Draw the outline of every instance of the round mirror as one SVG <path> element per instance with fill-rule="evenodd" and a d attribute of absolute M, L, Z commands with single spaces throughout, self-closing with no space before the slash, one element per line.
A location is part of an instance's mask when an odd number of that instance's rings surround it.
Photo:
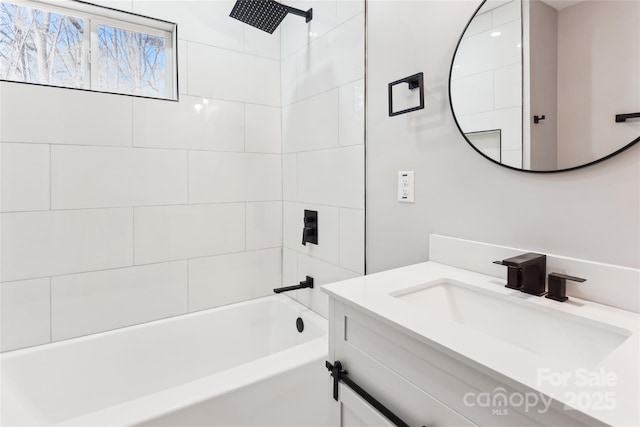
<path fill-rule="evenodd" d="M 640 1 L 598 0 L 486 0 L 479 7 L 462 34 L 452 61 L 449 85 L 450 100 L 456 123 L 470 145 L 485 157 L 507 167 L 535 172 L 549 172 L 569 170 L 589 165 L 612 156 L 640 141 Z"/>

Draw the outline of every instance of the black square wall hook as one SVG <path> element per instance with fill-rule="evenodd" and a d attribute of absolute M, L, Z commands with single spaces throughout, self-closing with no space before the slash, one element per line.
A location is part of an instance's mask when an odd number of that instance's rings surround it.
<path fill-rule="evenodd" d="M 411 77 L 410 80 L 407 80 L 408 85 L 409 89 L 413 90 L 413 89 L 421 87 L 422 76 L 422 72 Z"/>
<path fill-rule="evenodd" d="M 424 95 L 423 72 L 418 73 L 401 79 L 388 84 L 388 98 L 389 116 L 391 117 L 422 109 L 424 108 Z M 399 111 L 393 111 L 393 87 L 406 82 L 409 90 L 419 89 L 419 106 L 409 108 Z"/>

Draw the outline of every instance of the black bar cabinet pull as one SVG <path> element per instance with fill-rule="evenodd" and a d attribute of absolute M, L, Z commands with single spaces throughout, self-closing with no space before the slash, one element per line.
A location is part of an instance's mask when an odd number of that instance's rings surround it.
<path fill-rule="evenodd" d="M 348 377 L 348 372 L 342 368 L 341 362 L 337 360 L 332 365 L 330 362 L 326 361 L 325 365 L 334 379 L 333 388 L 333 396 L 334 400 L 338 401 L 338 383 L 341 381 L 351 388 L 355 392 L 389 420 L 398 427 L 411 427 L 386 407 Z"/>
<path fill-rule="evenodd" d="M 636 113 L 620 114 L 619 114 L 615 116 L 615 122 L 620 123 L 620 122 L 624 122 L 628 119 L 635 118 L 640 118 L 640 112 Z"/>

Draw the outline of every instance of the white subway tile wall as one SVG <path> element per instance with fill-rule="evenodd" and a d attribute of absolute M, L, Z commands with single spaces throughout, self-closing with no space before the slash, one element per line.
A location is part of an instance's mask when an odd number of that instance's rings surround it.
<path fill-rule="evenodd" d="M 187 203 L 187 151 L 127 148 L 75 146 L 52 146 L 51 151 L 51 201 L 52 209 L 68 209 L 179 204 Z"/>
<path fill-rule="evenodd" d="M 244 33 L 244 49 L 245 53 L 251 54 L 277 60 L 280 61 L 280 54 L 281 50 L 279 37 L 273 37 L 267 33 L 248 25 L 243 25 Z M 277 29 L 273 34 L 280 34 L 280 29 Z"/>
<path fill-rule="evenodd" d="M 364 1 L 358 0 L 344 0 L 337 2 L 337 23 L 339 24 L 343 23 L 347 20 L 359 14 L 364 13 Z"/>
<path fill-rule="evenodd" d="M 191 203 L 206 203 L 225 202 L 281 200 L 282 187 L 281 182 L 281 154 L 232 153 L 193 151 L 189 153 L 189 199 Z"/>
<path fill-rule="evenodd" d="M 299 52 L 296 58 L 297 68 L 296 85 L 297 83 L 296 95 L 299 100 L 310 97 L 360 79 L 364 78 L 364 13 L 361 13 L 333 29 L 325 35 L 316 39 L 304 50 Z"/>
<path fill-rule="evenodd" d="M 338 107 L 338 90 L 335 89 L 284 107 L 282 112 L 283 120 L 283 152 L 287 153 L 322 149 L 338 146 L 339 111 Z"/>
<path fill-rule="evenodd" d="M 133 97 L 105 94 L 25 84 L 3 83 L 0 92 L 0 102 L 3 106 L 0 118 L 0 142 L 42 143 L 76 145 L 131 146 L 133 121 L 132 112 Z"/>
<path fill-rule="evenodd" d="M 281 278 L 282 252 L 280 248 L 275 248 L 203 258 L 189 260 L 189 310 L 194 311 L 268 295 L 273 293 L 273 289 L 279 286 Z"/>
<path fill-rule="evenodd" d="M 187 70 L 188 58 L 188 45 L 187 41 L 183 39 L 179 39 L 177 48 L 178 50 L 178 91 L 180 96 L 188 94 L 188 82 L 186 70 Z"/>
<path fill-rule="evenodd" d="M 202 96 L 226 100 L 233 100 L 264 105 L 280 106 L 280 61 L 197 43 L 189 43 L 188 48 L 189 52 L 187 70 L 189 83 L 189 94 L 198 94 Z"/>
<path fill-rule="evenodd" d="M 332 263 L 320 260 L 311 256 L 298 254 L 297 259 L 297 267 L 299 275 L 308 275 L 314 277 L 314 289 L 302 289 L 296 291 L 296 299 L 303 304 L 311 308 L 318 313 L 325 317 L 328 317 L 328 300 L 327 295 L 323 293 L 320 287 L 326 284 L 338 281 L 350 279 L 361 275 L 361 274 L 338 266 Z"/>
<path fill-rule="evenodd" d="M 75 337 L 181 314 L 187 313 L 187 261 L 178 261 L 165 263 L 131 267 L 53 277 L 51 281 L 51 298 L 52 340 L 58 340 Z"/>
<path fill-rule="evenodd" d="M 339 211 L 338 207 L 319 205 L 308 203 L 289 202 L 285 200 L 283 211 L 283 241 L 284 247 L 312 257 L 336 264 L 339 264 L 340 238 Z M 304 209 L 318 211 L 318 245 L 309 243 L 301 245 Z M 307 275 L 301 271 L 301 281 Z"/>
<path fill-rule="evenodd" d="M 10 350 L 107 330 L 185 313 L 189 311 L 189 280 L 224 290 L 228 279 L 214 270 L 201 270 L 188 278 L 189 259 L 227 254 L 250 254 L 238 271 L 258 279 L 268 272 L 267 282 L 231 292 L 204 294 L 202 302 L 192 297 L 193 306 L 202 309 L 258 296 L 280 284 L 282 228 L 281 176 L 280 35 L 246 31 L 245 25 L 228 17 L 234 1 L 122 1 L 102 0 L 100 4 L 178 23 L 179 102 L 173 102 L 12 83 L 0 82 L 1 235 L 2 351 Z"/>
<path fill-rule="evenodd" d="M 45 144 L 24 144 L 0 143 L 0 152 L 2 178 L 0 192 L 1 193 L 0 206 L 2 212 L 21 211 L 48 210 L 50 206 L 50 197 L 49 193 L 50 183 L 49 159 L 50 153 L 50 146 Z"/>
<path fill-rule="evenodd" d="M 293 7 L 303 10 L 307 10 L 313 7 L 313 18 L 308 24 L 302 19 L 285 19 L 281 25 L 282 37 L 282 56 L 286 57 L 297 51 L 303 50 L 305 48 L 316 39 L 324 35 L 336 27 L 337 11 L 337 1 L 308 1 L 296 1 Z"/>
<path fill-rule="evenodd" d="M 103 209 L 61 210 L 6 213 L 1 214 L 0 230 L 2 238 L 2 253 L 0 278 L 2 282 L 44 277 L 79 272 L 121 267 L 133 265 L 133 208 L 109 208 Z"/>
<path fill-rule="evenodd" d="M 195 96 L 181 95 L 179 103 L 158 100 L 137 98 L 133 100 L 134 133 L 134 145 L 138 147 L 183 149 L 240 152 L 244 151 L 245 117 L 245 104 L 239 102 L 225 101 Z"/>
<path fill-rule="evenodd" d="M 23 281 L 0 283 L 0 351 L 40 344 L 49 342 L 51 338 L 50 307 L 50 278 L 42 278 Z"/>
<path fill-rule="evenodd" d="M 317 203 L 334 206 L 364 209 L 364 146 L 352 146 L 332 149 L 303 152 L 298 154 L 298 199 L 303 202 Z"/>
<path fill-rule="evenodd" d="M 282 243 L 283 218 L 282 211 L 283 205 L 281 201 L 274 201 L 272 202 L 258 202 L 246 204 L 246 246 L 247 250 L 252 250 L 268 248 L 281 247 Z"/>
<path fill-rule="evenodd" d="M 282 170 L 283 176 L 283 200 L 288 201 L 296 201 L 298 196 L 297 171 L 297 153 L 291 153 L 289 154 L 283 154 L 282 160 L 283 164 Z"/>
<path fill-rule="evenodd" d="M 319 287 L 324 284 L 354 277 L 365 273 L 364 250 L 365 219 L 364 204 L 364 111 L 364 1 L 348 1 L 297 1 L 294 6 L 303 9 L 314 7 L 314 19 L 308 26 L 296 20 L 285 21 L 282 27 L 281 93 L 282 104 L 283 252 L 282 285 L 286 286 L 296 284 L 308 275 L 315 278 L 315 288 L 295 291 L 295 299 L 327 317 L 328 299 Z M 318 244 L 301 245 L 304 209 L 318 211 Z"/>
<path fill-rule="evenodd" d="M 0 280 L 2 332 L 0 352 L 117 328 L 267 295 L 277 286 L 295 284 L 307 275 L 314 276 L 318 285 L 364 273 L 364 1 L 308 1 L 295 3 L 298 8 L 314 7 L 314 20 L 309 24 L 291 15 L 272 36 L 228 17 L 234 1 L 196 1 L 99 0 L 99 4 L 178 23 L 179 102 L 164 101 L 23 84 L 0 82 L 0 222 L 2 258 Z M 320 245 L 301 246 L 303 209 L 319 210 Z M 327 300 L 318 287 L 312 291 L 300 291 L 291 295 L 326 316 Z"/>
<path fill-rule="evenodd" d="M 364 145 L 364 115 L 365 103 L 364 80 L 359 80 L 352 83 L 339 87 L 339 138 L 340 146 L 355 145 Z"/>
<path fill-rule="evenodd" d="M 245 111 L 246 128 L 245 137 L 245 152 L 268 153 L 282 153 L 281 128 L 281 108 L 277 107 L 271 107 L 253 104 L 245 104 Z"/>
<path fill-rule="evenodd" d="M 365 238 L 365 227 L 364 229 L 365 213 L 363 209 L 352 209 L 340 208 L 340 260 L 339 265 L 345 268 L 362 273 L 365 259 L 365 250 L 364 246 Z"/>
<path fill-rule="evenodd" d="M 244 203 L 225 203 L 221 204 L 209 204 L 134 208 L 134 234 L 135 260 L 136 264 L 145 264 L 207 256 L 241 251 L 245 250 L 245 213 L 246 207 Z"/>

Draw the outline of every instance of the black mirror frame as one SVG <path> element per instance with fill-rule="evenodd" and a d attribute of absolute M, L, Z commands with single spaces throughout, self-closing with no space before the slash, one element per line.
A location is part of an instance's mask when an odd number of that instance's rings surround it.
<path fill-rule="evenodd" d="M 640 141 L 640 136 L 621 148 L 605 156 L 585 164 L 563 169 L 547 170 L 530 170 L 506 165 L 496 161 L 487 156 L 471 143 L 466 136 L 459 123 L 454 110 L 451 93 L 451 80 L 455 58 L 464 35 L 473 20 L 476 16 L 478 12 L 488 0 L 483 0 L 476 9 L 464 28 L 457 42 L 451 62 L 449 74 L 448 90 L 449 102 L 452 114 L 457 128 L 464 139 L 473 149 L 483 157 L 493 163 L 505 168 L 520 172 L 535 173 L 543 173 L 541 174 L 564 172 L 572 171 L 596 164 L 606 160 L 628 149 Z"/>

